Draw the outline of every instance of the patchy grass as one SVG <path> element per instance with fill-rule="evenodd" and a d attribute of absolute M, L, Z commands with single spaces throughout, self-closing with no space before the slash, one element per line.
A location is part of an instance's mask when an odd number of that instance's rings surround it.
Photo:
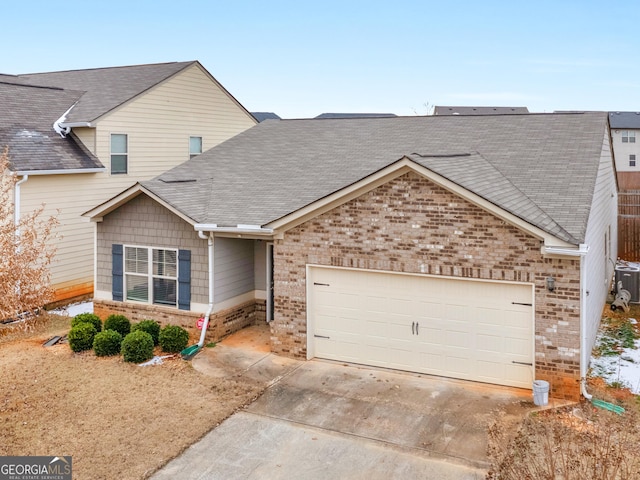
<path fill-rule="evenodd" d="M 0 342 L 0 429 L 2 436 L 0 455 L 69 455 L 73 457 L 74 478 L 89 479 L 145 479 L 208 432 L 235 411 L 254 400 L 264 389 L 263 385 L 246 379 L 206 377 L 178 358 L 167 360 L 161 365 L 142 367 L 125 363 L 121 357 L 96 357 L 93 352 L 73 353 L 65 343 L 45 348 L 41 344 L 53 335 L 67 334 L 71 318 L 50 316 L 39 319 L 27 328 L 13 328 L 1 335 Z"/>
<path fill-rule="evenodd" d="M 579 405 L 544 411 L 530 415 L 524 420 L 515 436 L 510 436 L 499 421 L 489 428 L 489 455 L 491 467 L 486 479 L 515 480 L 547 480 L 552 479 L 575 480 L 623 480 L 640 478 L 640 427 L 637 406 L 632 403 L 626 405 L 627 411 L 622 415 L 598 409 L 586 401 Z"/>

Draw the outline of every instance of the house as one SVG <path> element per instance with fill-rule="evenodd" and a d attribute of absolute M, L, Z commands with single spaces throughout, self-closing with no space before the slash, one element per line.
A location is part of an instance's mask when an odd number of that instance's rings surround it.
<path fill-rule="evenodd" d="M 433 115 L 497 115 L 520 114 L 525 114 L 529 112 L 527 107 L 489 107 L 467 106 L 435 106 L 434 109 Z"/>
<path fill-rule="evenodd" d="M 8 146 L 12 168 L 21 178 L 15 194 L 19 210 L 29 211 L 44 203 L 46 215 L 57 213 L 60 223 L 56 257 L 52 266 L 52 281 L 57 301 L 92 293 L 94 284 L 93 226 L 80 216 L 83 212 L 139 181 L 152 178 L 256 124 L 250 113 L 219 84 L 198 61 L 16 75 L 0 75 L 0 147 Z"/>
<path fill-rule="evenodd" d="M 270 321 L 272 351 L 283 356 L 330 359 L 530 389 L 534 378 L 550 381 L 553 396 L 578 399 L 610 284 L 616 248 L 616 186 L 606 113 L 476 116 L 437 116 L 264 122 L 152 180 L 140 182 L 85 214 L 96 224 L 97 278 L 94 310 L 102 315 L 115 312 L 190 326 L 206 312 L 212 320 L 211 336 L 217 338 L 254 321 Z"/>
<path fill-rule="evenodd" d="M 281 118 L 280 116 L 273 112 L 251 112 L 251 113 L 255 119 L 259 122 L 263 122 L 263 121 L 272 119 L 275 120 L 280 120 Z"/>
<path fill-rule="evenodd" d="M 635 190 L 640 190 L 640 112 L 609 112 L 609 118 L 611 130 L 612 143 L 615 159 L 619 189 L 622 191 Z"/>
<path fill-rule="evenodd" d="M 320 119 L 328 119 L 361 118 L 383 118 L 396 117 L 396 115 L 392 113 L 323 113 L 313 118 Z"/>

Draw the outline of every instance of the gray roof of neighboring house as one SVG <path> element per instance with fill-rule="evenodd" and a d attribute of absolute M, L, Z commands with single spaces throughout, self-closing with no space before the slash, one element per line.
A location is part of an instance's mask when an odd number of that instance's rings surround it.
<path fill-rule="evenodd" d="M 583 113 L 579 114 L 537 114 L 497 116 L 438 116 L 329 120 L 288 120 L 261 123 L 227 141 L 142 185 L 196 222 L 232 226 L 243 224 L 265 225 L 346 187 L 395 162 L 405 156 L 562 240 L 576 245 L 584 240 L 607 122 L 605 113 Z"/>
<path fill-rule="evenodd" d="M 619 128 L 640 129 L 640 112 L 609 112 L 609 116 L 610 124 L 611 128 Z"/>
<path fill-rule="evenodd" d="M 272 112 L 251 112 L 251 113 L 258 122 L 261 122 L 265 120 L 271 119 L 280 120 L 281 118 L 276 114 Z"/>
<path fill-rule="evenodd" d="M 323 113 L 313 118 L 318 119 L 335 119 L 358 118 L 386 118 L 397 117 L 397 115 L 390 113 Z"/>
<path fill-rule="evenodd" d="M 0 151 L 9 146 L 9 158 L 13 170 L 27 172 L 47 170 L 68 170 L 102 168 L 101 162 L 92 154 L 72 134 L 64 138 L 54 131 L 53 124 L 82 96 L 83 92 L 45 87 L 35 87 L 0 81 Z"/>
<path fill-rule="evenodd" d="M 44 73 L 23 74 L 17 76 L 17 82 L 25 84 L 63 88 L 85 92 L 81 97 L 66 119 L 67 123 L 86 123 L 94 121 L 101 116 L 163 81 L 197 62 L 190 61 L 155 64 L 64 71 Z"/>
<path fill-rule="evenodd" d="M 473 106 L 434 106 L 434 115 L 496 115 L 519 114 L 525 114 L 529 112 L 527 107 L 495 107 Z"/>

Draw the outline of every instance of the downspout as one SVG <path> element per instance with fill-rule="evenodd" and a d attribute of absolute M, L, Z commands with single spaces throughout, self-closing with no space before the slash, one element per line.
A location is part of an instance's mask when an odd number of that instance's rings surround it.
<path fill-rule="evenodd" d="M 198 231 L 199 238 L 208 240 L 208 265 L 209 291 L 208 308 L 206 312 L 198 345 L 199 349 L 203 347 L 208 326 L 210 317 L 213 311 L 214 305 L 214 238 L 213 233 L 207 234 L 202 231 Z"/>
<path fill-rule="evenodd" d="M 586 290 L 586 277 L 585 258 L 589 251 L 589 245 L 585 244 L 580 244 L 578 249 L 570 249 L 559 247 L 550 247 L 542 246 L 542 254 L 557 255 L 580 256 L 580 389 L 581 393 L 587 400 L 591 400 L 592 395 L 587 392 L 586 387 L 586 379 L 588 364 L 586 337 L 586 300 L 587 295 Z"/>
<path fill-rule="evenodd" d="M 28 180 L 29 176 L 24 174 L 21 179 L 15 184 L 14 191 L 14 222 L 16 229 L 16 233 L 18 237 L 19 235 L 20 211 L 21 196 L 20 193 L 20 186 Z"/>
<path fill-rule="evenodd" d="M 586 330 L 586 276 L 585 259 L 586 255 L 580 255 L 580 283 L 581 287 L 580 292 L 580 337 L 581 341 L 580 352 L 581 357 L 580 366 L 580 378 L 581 394 L 588 400 L 592 400 L 592 395 L 587 392 L 586 387 L 586 380 L 588 365 L 587 359 Z"/>

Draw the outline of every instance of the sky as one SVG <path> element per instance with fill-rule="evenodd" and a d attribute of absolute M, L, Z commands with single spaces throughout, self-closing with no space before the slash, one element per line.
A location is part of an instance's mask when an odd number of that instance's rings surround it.
<path fill-rule="evenodd" d="M 53 1 L 10 1 L 2 6 L 2 35 L 5 45 L 0 56 L 0 73 L 14 74 L 192 60 L 198 60 L 247 110 L 274 112 L 284 118 L 312 117 L 325 112 L 393 113 L 400 115 L 428 115 L 434 105 L 525 106 L 531 111 L 580 110 L 640 111 L 640 5 L 633 1 L 553 0 L 459 1 L 357 0 L 288 1 L 210 0 L 81 0 Z"/>

